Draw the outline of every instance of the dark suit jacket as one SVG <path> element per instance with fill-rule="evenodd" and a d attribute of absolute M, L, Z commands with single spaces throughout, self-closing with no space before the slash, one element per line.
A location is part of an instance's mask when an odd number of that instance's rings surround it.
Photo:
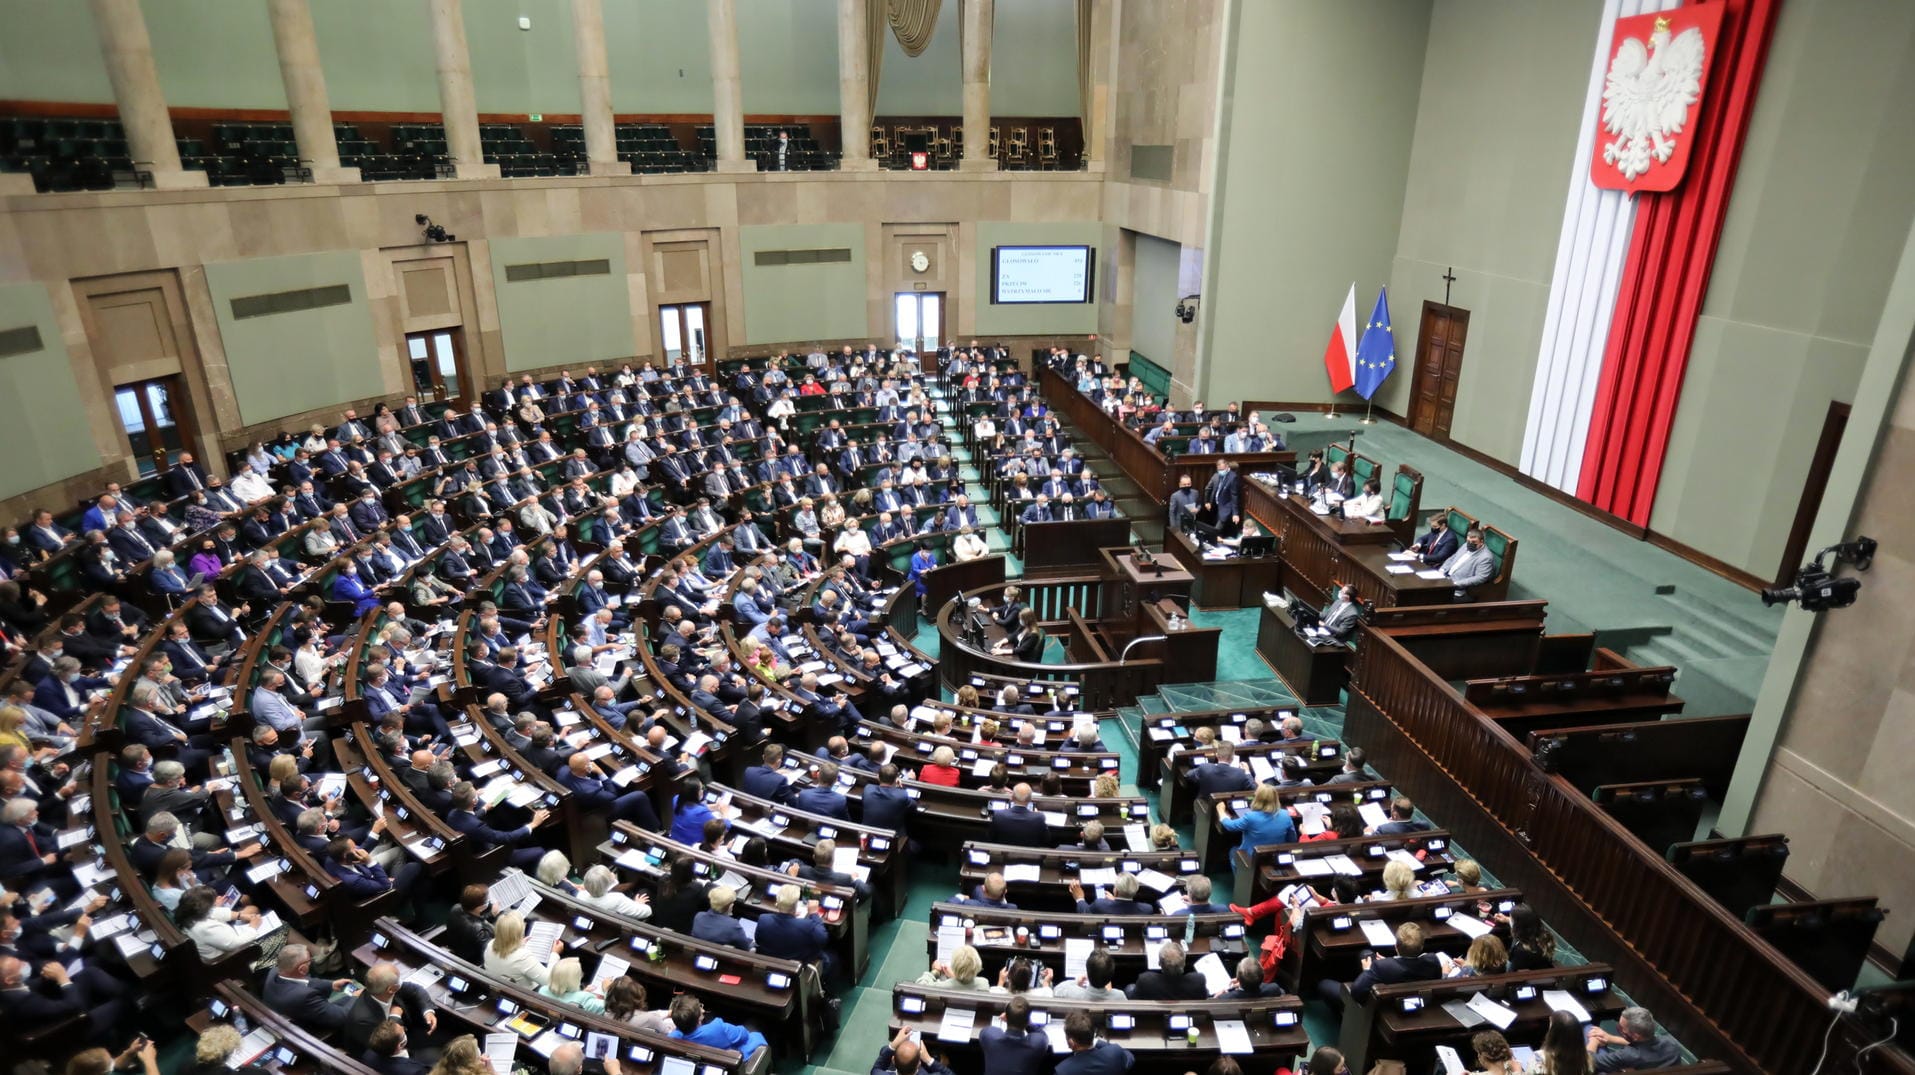
<path fill-rule="evenodd" d="M 766 913 L 758 916 L 756 937 L 757 951 L 761 954 L 778 958 L 812 962 L 820 961 L 828 944 L 828 931 L 822 920 L 816 916 L 799 917 L 780 913 Z"/>
<path fill-rule="evenodd" d="M 422 987 L 413 983 L 403 983 L 390 1003 L 378 1001 L 369 993 L 362 993 L 348 1008 L 340 1036 L 353 1053 L 366 1050 L 371 1033 L 386 1020 L 391 1006 L 399 1006 L 405 1013 L 403 1021 L 409 1035 L 424 1039 L 427 1032 L 423 1014 L 435 1007 Z"/>
<path fill-rule="evenodd" d="M 747 768 L 744 772 L 742 780 L 742 790 L 751 795 L 778 803 L 788 803 L 791 798 L 790 785 L 783 777 L 760 763 Z M 866 795 L 868 812 L 869 806 L 869 791 Z"/>
<path fill-rule="evenodd" d="M 1160 970 L 1147 970 L 1141 974 L 1133 985 L 1126 989 L 1126 997 L 1137 1000 L 1200 1000 L 1208 998 L 1208 994 L 1202 974 L 1194 971 L 1187 971 L 1179 976 L 1173 977 Z"/>
<path fill-rule="evenodd" d="M 312 979 L 297 982 L 282 979 L 275 970 L 267 973 L 261 995 L 266 1003 L 303 1028 L 317 1032 L 329 1032 L 341 1028 L 347 1020 L 347 1008 L 328 1003 L 331 982 Z"/>
<path fill-rule="evenodd" d="M 1237 766 L 1211 762 L 1206 762 L 1191 768 L 1189 779 L 1198 794 L 1216 794 L 1224 792 L 1254 789 L 1255 782 L 1248 772 Z"/>
<path fill-rule="evenodd" d="M 1360 1001 L 1368 1001 L 1374 985 L 1439 979 L 1443 974 L 1438 957 L 1431 952 L 1413 958 L 1398 956 L 1378 957 L 1350 986 L 1351 996 Z"/>
<path fill-rule="evenodd" d="M 869 826 L 901 832 L 908 828 L 909 820 L 915 812 L 916 804 L 903 788 L 880 785 L 868 786 L 863 795 L 862 823 Z"/>
<path fill-rule="evenodd" d="M 692 935 L 698 939 L 748 950 L 752 945 L 741 924 L 731 915 L 705 910 L 697 913 L 693 918 L 691 930 Z"/>
<path fill-rule="evenodd" d="M 1121 1075 L 1130 1070 L 1134 1062 L 1134 1057 L 1129 1051 L 1108 1041 L 1099 1041 L 1090 1049 L 1071 1053 L 1058 1061 L 1054 1069 L 1056 1075 Z"/>
<path fill-rule="evenodd" d="M 1036 809 L 1014 805 L 993 813 L 990 823 L 988 836 L 989 842 L 1010 844 L 1035 848 L 1045 848 L 1051 846 L 1047 822 Z"/>
<path fill-rule="evenodd" d="M 1028 1029 L 1023 1032 L 1014 1032 L 991 1025 L 980 1032 L 978 1039 L 983 1061 L 981 1069 L 994 1075 L 1043 1075 L 1050 1065 L 1050 1048 L 1045 1033 L 1039 1029 Z"/>

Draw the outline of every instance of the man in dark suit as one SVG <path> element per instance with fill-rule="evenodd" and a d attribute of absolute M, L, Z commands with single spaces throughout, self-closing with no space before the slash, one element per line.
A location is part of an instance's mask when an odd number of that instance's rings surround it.
<path fill-rule="evenodd" d="M 815 782 L 797 793 L 792 800 L 792 805 L 797 809 L 850 822 L 849 808 L 845 796 L 836 789 L 838 767 L 833 763 L 826 761 L 818 764 Z"/>
<path fill-rule="evenodd" d="M 692 935 L 699 939 L 748 951 L 752 950 L 752 941 L 731 912 L 735 897 L 735 891 L 726 885 L 714 885 L 708 893 L 709 909 L 696 913 L 692 923 Z"/>
<path fill-rule="evenodd" d="M 1139 887 L 1135 874 L 1121 873 L 1113 885 L 1110 896 L 1086 901 L 1083 887 L 1073 879 L 1070 885 L 1070 892 L 1077 905 L 1077 913 L 1082 914 L 1113 915 L 1149 915 L 1158 913 L 1155 904 L 1137 899 Z"/>
<path fill-rule="evenodd" d="M 1220 742 L 1216 748 L 1212 759 L 1194 766 L 1187 776 L 1197 795 L 1213 795 L 1254 789 L 1255 782 L 1248 772 L 1236 764 L 1235 746 L 1228 742 Z"/>
<path fill-rule="evenodd" d="M 879 768 L 877 782 L 866 788 L 862 797 L 862 821 L 866 826 L 894 831 L 902 838 L 908 837 L 909 823 L 916 810 L 916 803 L 900 785 L 901 770 L 895 763 L 886 763 Z"/>
<path fill-rule="evenodd" d="M 1159 947 L 1159 969 L 1144 971 L 1125 992 L 1127 997 L 1134 1000 L 1203 1000 L 1209 996 L 1202 973 L 1185 970 L 1186 953 L 1182 945 L 1175 940 L 1167 940 Z"/>
<path fill-rule="evenodd" d="M 497 913 L 490 900 L 488 886 L 481 884 L 471 884 L 462 889 L 458 902 L 448 917 L 442 939 L 447 948 L 461 958 L 473 963 L 482 963 L 485 947 L 492 942 Z"/>
<path fill-rule="evenodd" d="M 1448 526 L 1447 514 L 1439 512 L 1429 516 L 1427 531 L 1410 546 L 1410 551 L 1416 552 L 1421 562 L 1428 567 L 1439 567 L 1458 551 L 1459 538 Z"/>
<path fill-rule="evenodd" d="M 1050 1063 L 1050 1047 L 1046 1035 L 1040 1030 L 1033 1030 L 1029 1024 L 1030 1004 L 1026 995 L 1020 994 L 1012 997 L 1005 1011 L 1005 1026 L 1001 1028 L 993 1024 L 985 1027 L 979 1034 L 979 1044 L 983 1059 L 982 1070 L 995 1075 L 1044 1075 Z"/>
<path fill-rule="evenodd" d="M 882 1047 L 871 1069 L 870 1075 L 952 1075 L 952 1069 L 927 1051 L 921 1043 L 912 1039 L 910 1029 L 902 1029 L 889 1043 Z"/>
<path fill-rule="evenodd" d="M 807 907 L 800 903 L 801 890 L 794 884 L 779 886 L 775 893 L 775 912 L 762 914 L 757 918 L 756 949 L 761 955 L 821 965 L 821 972 L 828 978 L 832 976 L 834 962 L 829 947 L 829 935 L 815 902 Z"/>
<path fill-rule="evenodd" d="M 469 781 L 462 781 L 451 788 L 453 808 L 446 816 L 447 824 L 468 836 L 475 853 L 482 853 L 494 846 L 505 845 L 512 848 L 508 863 L 526 872 L 533 872 L 546 850 L 533 841 L 534 830 L 550 815 L 543 809 L 535 810 L 527 824 L 516 829 L 505 831 L 490 827 L 479 813 L 477 788 Z"/>
<path fill-rule="evenodd" d="M 834 861 L 837 849 L 836 841 L 827 838 L 819 840 L 813 849 L 813 860 L 811 864 L 799 863 L 796 875 L 805 880 L 853 889 L 858 900 L 869 899 L 872 891 L 869 885 L 856 879 L 854 875 L 836 870 Z"/>
<path fill-rule="evenodd" d="M 993 872 L 988 874 L 983 882 L 976 887 L 966 901 L 976 903 L 984 907 L 996 910 L 1018 910 L 1017 905 L 1007 900 L 1007 883 L 1000 872 Z"/>
<path fill-rule="evenodd" d="M 403 983 L 398 965 L 380 960 L 366 971 L 364 991 L 348 1008 L 340 1036 L 353 1055 L 366 1050 L 376 1029 L 393 1018 L 391 1013 L 396 1008 L 404 1012 L 400 1021 L 408 1038 L 422 1043 L 437 1030 L 437 1015 L 433 1002 L 423 987 L 415 983 Z"/>
<path fill-rule="evenodd" d="M 310 978 L 312 956 L 305 945 L 288 943 L 280 950 L 275 968 L 265 975 L 261 996 L 268 1005 L 304 1029 L 323 1035 L 344 1027 L 347 1017 L 347 1008 L 330 1002 L 331 994 L 350 985 L 350 979 L 314 980 Z"/>
<path fill-rule="evenodd" d="M 1232 463 L 1220 458 L 1215 474 L 1207 485 L 1203 496 L 1204 506 L 1211 526 L 1219 533 L 1225 535 L 1237 533 L 1241 527 L 1241 483 Z"/>
<path fill-rule="evenodd" d="M 1066 1017 L 1064 1025 L 1068 1055 L 1056 1063 L 1054 1070 L 1057 1075 L 1123 1075 L 1134 1065 L 1134 1057 L 1129 1051 L 1111 1042 L 1097 1040 L 1092 1016 L 1088 1011 L 1075 1010 Z"/>
<path fill-rule="evenodd" d="M 176 464 L 166 472 L 165 483 L 171 498 L 185 497 L 194 491 L 206 487 L 208 478 L 203 468 L 196 462 L 192 453 L 182 452 Z"/>
<path fill-rule="evenodd" d="M 1442 978 L 1442 966 L 1436 955 L 1424 952 L 1425 942 L 1423 927 L 1415 921 L 1407 921 L 1398 925 L 1395 932 L 1396 954 L 1392 956 L 1370 955 L 1362 960 L 1362 973 L 1348 987 L 1349 996 L 1359 1002 L 1368 1001 L 1375 985 L 1434 980 Z M 1344 985 L 1332 979 L 1324 979 L 1318 983 L 1319 994 L 1334 1011 L 1341 1012 L 1344 1004 Z"/>
<path fill-rule="evenodd" d="M 781 775 L 784 747 L 776 743 L 768 743 L 763 750 L 760 763 L 749 767 L 743 772 L 742 788 L 747 794 L 776 803 L 789 803 L 792 797 L 789 782 Z M 870 803 L 868 792 L 865 804 L 866 824 L 875 824 L 869 820 Z"/>
<path fill-rule="evenodd" d="M 382 1075 L 429 1075 L 432 1066 L 422 1060 L 413 1058 L 410 1054 L 409 1044 L 403 1024 L 397 1020 L 388 1018 L 373 1029 L 368 1038 L 368 1045 L 361 1058 L 362 1062 Z"/>
<path fill-rule="evenodd" d="M 84 983 L 73 980 L 62 963 L 50 959 L 41 965 L 36 977 L 28 960 L 8 955 L 0 957 L 0 1018 L 16 1026 L 48 1025 L 80 1014 L 88 1017 L 87 1030 L 98 1038 L 117 1033 L 127 1010 L 122 999 L 96 996 L 96 990 Z"/>
<path fill-rule="evenodd" d="M 1346 639 L 1356 628 L 1361 620 L 1362 610 L 1356 596 L 1354 586 L 1346 583 L 1338 587 L 1335 599 L 1324 608 L 1321 618 L 1321 626 L 1338 639 Z"/>
<path fill-rule="evenodd" d="M 1246 956 L 1238 962 L 1234 985 L 1216 998 L 1222 1000 L 1245 1000 L 1283 996 L 1284 992 L 1282 986 L 1274 982 L 1265 982 L 1261 963 L 1255 956 Z"/>
<path fill-rule="evenodd" d="M 1035 848 L 1051 847 L 1048 824 L 1040 812 L 1031 805 L 1032 789 L 1028 783 L 1019 783 L 1012 788 L 1010 806 L 993 813 L 989 826 L 988 842 Z"/>

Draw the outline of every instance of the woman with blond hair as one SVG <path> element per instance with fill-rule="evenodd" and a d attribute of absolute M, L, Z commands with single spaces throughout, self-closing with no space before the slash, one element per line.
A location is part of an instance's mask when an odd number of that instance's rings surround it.
<path fill-rule="evenodd" d="M 578 957 L 566 957 L 555 962 L 550 969 L 547 983 L 538 990 L 541 994 L 578 1007 L 589 1013 L 598 1014 L 604 1012 L 604 1002 L 599 996 L 583 987 L 583 967 Z"/>
<path fill-rule="evenodd" d="M 481 1050 L 476 1038 L 469 1034 L 460 1036 L 447 1043 L 439 1059 L 431 1070 L 430 1075 L 494 1075 L 494 1069 Z"/>
<path fill-rule="evenodd" d="M 1508 952 L 1503 942 L 1493 934 L 1485 934 L 1476 938 L 1470 946 L 1464 959 L 1459 961 L 1445 957 L 1445 978 L 1458 978 L 1500 974 L 1505 972 L 1508 959 Z"/>
<path fill-rule="evenodd" d="M 1297 842 L 1298 833 L 1295 823 L 1281 803 L 1279 791 L 1275 785 L 1265 783 L 1258 786 L 1247 809 L 1217 819 L 1224 831 L 1241 833 L 1239 847 L 1250 854 L 1256 847 Z"/>
<path fill-rule="evenodd" d="M 917 778 L 924 783 L 950 787 L 958 787 L 961 774 L 956 765 L 956 754 L 950 746 L 939 746 L 933 752 L 927 764 L 921 767 Z"/>
<path fill-rule="evenodd" d="M 549 982 L 550 976 L 541 953 L 534 953 L 525 944 L 526 926 L 524 916 L 517 912 L 509 912 L 500 916 L 494 927 L 494 938 L 484 951 L 483 965 L 487 973 L 528 988 L 544 988 Z M 562 941 L 555 941 L 551 950 L 555 953 L 562 950 Z"/>
<path fill-rule="evenodd" d="M 973 946 L 967 944 L 956 948 L 948 962 L 940 961 L 933 964 L 932 968 L 916 979 L 917 984 L 961 990 L 992 992 L 992 984 L 981 975 L 982 965 L 981 957 Z"/>
<path fill-rule="evenodd" d="M 1415 871 L 1408 865 L 1400 861 L 1393 860 L 1385 864 L 1382 874 L 1383 889 L 1366 897 L 1366 902 L 1398 901 L 1413 898 L 1412 889 L 1416 882 Z"/>
<path fill-rule="evenodd" d="M 1114 798 L 1120 795 L 1120 787 L 1117 775 L 1109 772 L 1103 772 L 1098 775 L 1093 783 L 1091 794 L 1096 798 Z"/>

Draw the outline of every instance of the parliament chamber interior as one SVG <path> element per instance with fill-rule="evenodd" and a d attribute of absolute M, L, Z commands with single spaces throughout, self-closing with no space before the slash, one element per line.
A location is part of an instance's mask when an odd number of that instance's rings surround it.
<path fill-rule="evenodd" d="M 0 1068 L 8 1075 L 622 1075 L 1585 1075 L 1615 1071 L 1915 1075 L 1915 708 L 1911 704 L 1915 433 L 1915 5 L 1875 0 L 0 0 Z"/>

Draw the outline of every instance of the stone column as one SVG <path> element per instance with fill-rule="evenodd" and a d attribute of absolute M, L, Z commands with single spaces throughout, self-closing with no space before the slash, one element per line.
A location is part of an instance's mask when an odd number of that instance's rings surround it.
<path fill-rule="evenodd" d="M 208 186 L 205 172 L 182 169 L 168 110 L 162 93 L 140 0 L 92 0 L 92 12 L 103 58 L 115 96 L 117 108 L 132 159 L 138 169 L 151 172 L 154 185 L 161 189 L 182 189 Z"/>
<path fill-rule="evenodd" d="M 996 171 L 997 163 L 989 154 L 990 104 L 989 86 L 993 20 L 993 0 L 961 0 L 963 135 L 963 158 L 959 165 L 961 171 Z"/>
<path fill-rule="evenodd" d="M 341 167 L 333 129 L 328 93 L 318 50 L 309 0 L 268 0 L 269 14 L 298 151 L 311 170 L 315 183 L 352 183 L 360 180 L 359 169 Z"/>
<path fill-rule="evenodd" d="M 572 0 L 572 15 L 582 108 L 581 118 L 587 156 L 587 175 L 631 175 L 631 166 L 617 158 L 615 129 L 603 19 L 602 0 Z"/>
<path fill-rule="evenodd" d="M 756 163 L 745 159 L 741 96 L 740 66 L 738 56 L 735 0 L 706 0 L 708 18 L 714 98 L 713 122 L 717 156 L 714 168 L 720 172 L 734 173 L 757 171 Z"/>
<path fill-rule="evenodd" d="M 498 165 L 484 163 L 461 0 L 428 0 L 428 10 L 433 40 L 435 65 L 448 152 L 453 162 L 454 178 L 465 179 L 500 178 Z"/>
<path fill-rule="evenodd" d="M 1108 147 L 1114 128 L 1115 110 L 1114 105 L 1116 71 L 1120 55 L 1118 24 L 1123 0 L 1094 0 L 1091 7 L 1090 72 L 1087 81 L 1090 98 L 1082 103 L 1086 167 L 1089 172 L 1104 172 L 1107 168 Z"/>
<path fill-rule="evenodd" d="M 870 0 L 838 0 L 838 37 L 841 131 L 841 171 L 874 171 L 878 163 L 870 157 L 869 67 L 866 52 L 866 7 Z"/>

